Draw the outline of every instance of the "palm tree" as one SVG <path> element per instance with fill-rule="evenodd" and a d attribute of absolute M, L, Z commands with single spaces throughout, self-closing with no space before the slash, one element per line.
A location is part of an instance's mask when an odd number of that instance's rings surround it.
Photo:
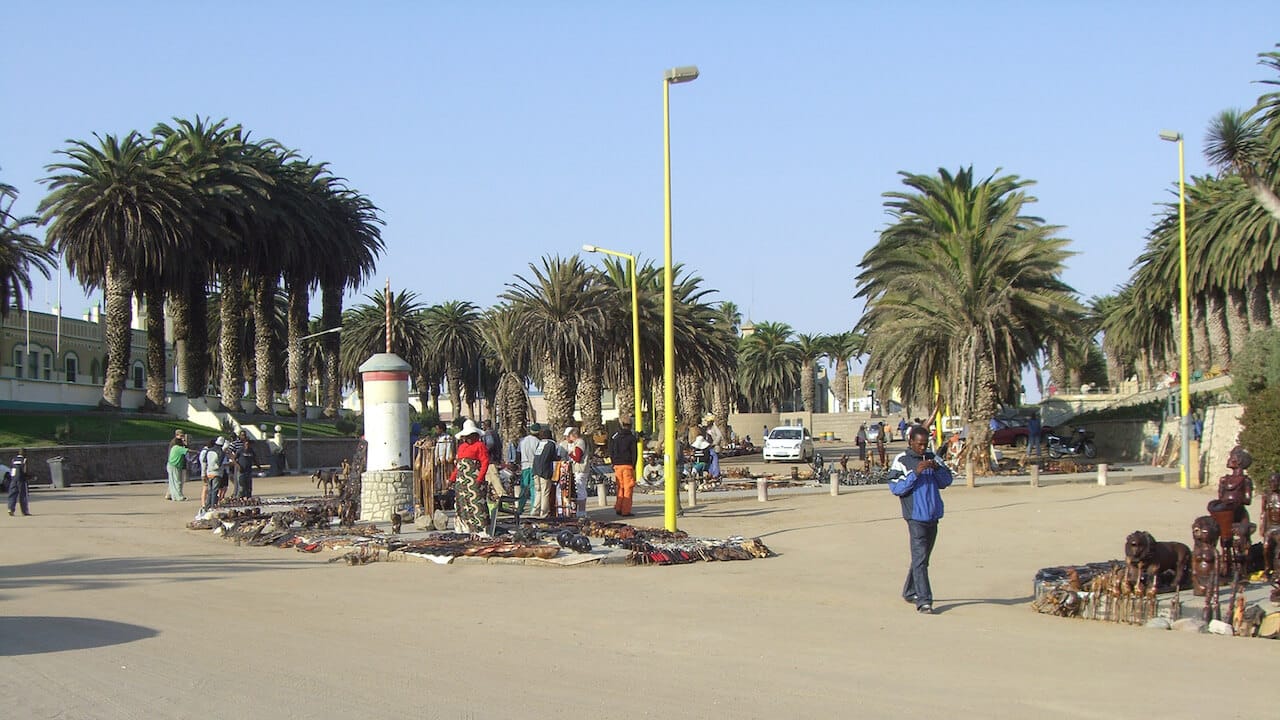
<path fill-rule="evenodd" d="M 1022 191 L 1030 182 L 1011 175 L 976 180 L 970 167 L 954 175 L 942 168 L 935 177 L 901 172 L 908 190 L 887 192 L 886 207 L 895 220 L 861 261 L 858 296 L 867 298 L 867 312 L 858 325 L 867 335 L 867 376 L 882 387 L 898 387 L 909 404 L 932 398 L 934 377 L 938 377 L 951 397 L 959 399 L 960 413 L 969 426 L 969 445 L 985 458 L 990 449 L 989 423 L 1002 403 L 1014 402 L 1021 384 L 1021 372 L 1047 343 L 1064 338 L 1083 310 L 1073 298 L 1073 290 L 1060 280 L 1067 241 L 1055 236 L 1058 229 L 1022 212 L 1032 199 Z"/>
<path fill-rule="evenodd" d="M 776 413 L 780 411 L 782 399 L 790 395 L 797 386 L 801 357 L 798 347 L 791 342 L 792 328 L 785 323 L 761 322 L 755 324 L 755 332 L 740 341 L 738 355 L 738 384 L 751 403 L 753 408 L 767 407 L 769 412 Z"/>
<path fill-rule="evenodd" d="M 832 382 L 832 392 L 835 397 L 836 413 L 848 412 L 849 388 L 849 362 L 863 353 L 865 337 L 859 333 L 851 330 L 829 336 L 824 351 L 829 357 L 834 370 L 834 376 Z"/>
<path fill-rule="evenodd" d="M 1256 201 L 1276 220 L 1280 221 L 1280 198 L 1276 186 L 1276 173 L 1280 165 L 1280 91 L 1261 95 L 1253 108 L 1246 112 L 1231 110 L 1223 111 L 1211 122 L 1205 152 L 1207 159 L 1216 166 L 1236 172 L 1243 180 Z M 1260 64 L 1280 73 L 1280 52 L 1272 51 L 1259 54 Z M 1261 82 L 1270 85 L 1280 85 L 1280 80 L 1268 79 Z"/>
<path fill-rule="evenodd" d="M 191 188 L 169 157 L 157 151 L 156 141 L 131 132 L 121 138 L 113 135 L 95 136 L 97 144 L 69 139 L 67 148 L 57 152 L 67 159 L 46 167 L 53 175 L 45 179 L 51 193 L 39 204 L 43 222 L 49 224 L 47 240 L 64 255 L 69 270 L 87 290 L 103 287 L 106 301 L 106 370 L 101 407 L 119 410 L 130 358 L 131 328 L 130 299 L 137 287 L 137 268 L 159 268 L 164 258 L 182 252 L 182 239 L 189 233 Z M 163 367 L 148 370 L 163 376 Z"/>
<path fill-rule="evenodd" d="M 427 354 L 437 359 L 444 368 L 448 394 L 455 419 L 462 415 L 464 378 L 476 370 L 482 343 L 480 331 L 481 314 L 478 306 L 468 301 L 452 300 L 427 308 L 423 318 L 427 335 Z"/>
<path fill-rule="evenodd" d="M 815 395 L 816 373 L 815 365 L 817 358 L 825 354 L 823 336 L 818 334 L 802 334 L 797 334 L 795 343 L 799 352 L 800 364 L 800 373 L 799 382 L 802 402 L 804 410 L 811 412 L 815 412 Z"/>
<path fill-rule="evenodd" d="M 493 359 L 501 375 L 496 392 L 496 413 L 500 434 L 509 440 L 514 440 L 523 436 L 528 420 L 529 401 L 526 389 L 530 359 L 526 352 L 524 343 L 520 342 L 518 317 L 510 305 L 498 305 L 485 312 L 479 326 L 485 354 Z"/>
<path fill-rule="evenodd" d="M 346 311 L 340 324 L 344 335 L 340 365 L 341 381 L 361 389 L 361 378 L 358 368 L 373 355 L 387 351 L 386 293 L 379 290 L 365 297 L 369 301 Z M 424 307 L 417 299 L 417 295 L 409 290 L 391 294 L 391 335 L 390 350 L 408 363 L 411 368 L 419 368 L 426 360 L 430 345 L 427 325 L 424 319 Z"/>
<path fill-rule="evenodd" d="M 12 211 L 17 195 L 16 189 L 0 182 L 0 318 L 7 317 L 11 308 L 24 309 L 24 297 L 31 295 L 32 290 L 31 269 L 36 269 L 48 279 L 55 255 L 51 248 L 34 237 L 26 230 L 39 224 L 39 218 L 35 216 L 16 216 Z"/>
<path fill-rule="evenodd" d="M 210 358 L 219 358 L 220 352 L 209 353 L 210 328 L 221 334 L 220 320 L 215 315 L 215 324 L 209 325 L 207 309 L 210 288 L 220 259 L 235 258 L 234 250 L 242 241 L 249 218 L 268 196 L 269 179 L 247 160 L 247 136 L 241 125 L 230 125 L 226 119 L 215 121 L 197 116 L 194 120 L 175 119 L 173 125 L 162 123 L 153 128 L 153 134 L 162 144 L 162 152 L 171 158 L 192 190 L 193 200 L 186 208 L 192 217 L 184 239 L 181 260 L 171 268 L 174 276 L 169 297 L 180 388 L 190 397 L 203 397 L 209 382 L 211 367 Z"/>
<path fill-rule="evenodd" d="M 584 357 L 590 354 L 596 342 L 595 336 L 603 321 L 602 286 L 594 281 L 594 274 L 578 255 L 566 259 L 555 256 L 542 258 L 541 266 L 530 264 L 531 276 L 518 275 L 500 297 L 511 304 L 516 315 L 524 348 L 533 360 L 535 371 L 547 401 L 550 424 L 556 429 L 573 425 L 577 385 L 576 373 Z"/>

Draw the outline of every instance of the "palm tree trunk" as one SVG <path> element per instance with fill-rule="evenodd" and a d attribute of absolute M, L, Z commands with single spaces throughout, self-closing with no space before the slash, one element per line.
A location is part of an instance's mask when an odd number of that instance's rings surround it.
<path fill-rule="evenodd" d="M 106 355 L 104 377 L 103 398 L 99 405 L 101 409 L 119 410 L 129 368 L 132 336 L 131 324 L 132 310 L 130 301 L 133 294 L 133 278 L 127 269 L 112 262 L 107 263 L 104 287 L 105 307 L 105 333 Z"/>
<path fill-rule="evenodd" d="M 324 351 L 325 392 L 323 417 L 328 418 L 336 418 L 340 412 L 342 384 L 339 375 L 339 361 L 341 342 L 339 332 L 324 336 L 321 340 Z M 342 323 L 342 283 L 324 282 L 322 286 L 321 313 L 322 324 L 324 329 L 340 327 Z"/>
<path fill-rule="evenodd" d="M 1068 387 L 1067 366 L 1064 350 L 1060 341 L 1051 341 L 1048 348 L 1049 352 L 1049 381 L 1051 386 L 1055 386 L 1060 391 Z"/>
<path fill-rule="evenodd" d="M 1210 289 L 1205 294 L 1206 304 L 1205 308 L 1206 312 L 1205 320 L 1214 364 L 1220 367 L 1226 367 L 1230 365 L 1231 359 L 1231 352 L 1224 311 L 1224 302 L 1222 292 L 1215 289 Z"/>
<path fill-rule="evenodd" d="M 658 376 L 651 381 L 653 426 L 651 436 L 661 438 L 665 427 L 666 410 L 665 405 L 665 380 L 663 376 Z"/>
<path fill-rule="evenodd" d="M 221 404 L 227 410 L 233 412 L 243 412 L 242 401 L 244 390 L 244 379 L 242 371 L 243 349 L 241 342 L 240 329 L 246 320 L 245 315 L 246 305 L 244 301 L 243 282 L 238 274 L 227 272 L 221 276 L 221 318 L 220 339 L 222 368 L 221 387 Z"/>
<path fill-rule="evenodd" d="M 463 410 L 463 394 L 462 390 L 463 380 L 463 374 L 462 369 L 451 363 L 446 369 L 446 382 L 448 394 L 451 406 L 452 417 L 455 421 L 460 417 L 464 415 Z"/>
<path fill-rule="evenodd" d="M 528 423 L 526 410 L 528 403 L 520 377 L 516 373 L 507 372 L 503 376 L 498 387 L 500 431 L 507 442 L 517 442 L 525 434 Z"/>
<path fill-rule="evenodd" d="M 691 373 L 683 372 L 678 372 L 676 378 L 678 417 L 680 425 L 684 427 L 701 424 L 702 412 L 701 385 L 697 376 Z"/>
<path fill-rule="evenodd" d="M 559 372 L 554 368 L 549 355 L 543 357 L 543 389 L 549 415 L 548 420 L 554 432 L 558 433 L 564 428 L 574 425 L 574 410 L 575 396 L 570 390 L 570 384 L 567 373 Z"/>
<path fill-rule="evenodd" d="M 309 310 L 309 294 L 305 283 L 293 282 L 288 285 L 288 308 L 287 312 L 288 324 L 288 369 L 290 388 L 290 399 L 291 411 L 296 415 L 299 411 L 301 401 L 305 407 L 305 395 L 308 377 L 301 337 L 306 333 Z"/>
<path fill-rule="evenodd" d="M 1199 295 L 1190 298 L 1191 320 L 1190 328 L 1192 343 L 1192 362 L 1196 369 L 1204 371 L 1211 367 L 1212 359 L 1205 316 L 1205 304 L 1204 297 Z"/>
<path fill-rule="evenodd" d="M 716 417 L 716 424 L 720 429 L 722 433 L 722 437 L 728 440 L 730 437 L 728 423 L 728 417 L 731 410 L 731 403 L 730 399 L 731 391 L 731 386 L 721 385 L 716 390 L 713 396 L 712 407 L 712 412 Z"/>
<path fill-rule="evenodd" d="M 1264 330 L 1269 326 L 1269 311 L 1265 280 L 1261 274 L 1254 274 L 1247 286 L 1248 319 L 1250 332 L 1256 332 Z"/>
<path fill-rule="evenodd" d="M 145 291 L 146 333 L 147 344 L 145 377 L 146 395 L 142 408 L 143 412 L 164 412 L 166 407 L 166 388 L 167 370 L 166 363 L 164 297 L 163 291 L 154 288 Z"/>
<path fill-rule="evenodd" d="M 615 403 L 618 409 L 619 417 L 636 417 L 634 378 L 632 373 L 622 373 L 615 389 Z"/>
<path fill-rule="evenodd" d="M 277 278 L 256 278 L 253 282 L 253 313 L 255 330 L 254 341 L 254 354 L 256 373 L 255 403 L 258 412 L 269 415 L 274 414 L 273 400 L 274 396 L 275 361 L 276 357 L 272 346 L 274 341 L 273 324 L 275 289 L 278 284 Z"/>
<path fill-rule="evenodd" d="M 1237 356 L 1242 350 L 1249 331 L 1246 295 L 1243 289 L 1228 289 L 1227 294 L 1226 319 L 1230 351 L 1233 358 Z"/>
<path fill-rule="evenodd" d="M 1108 388 L 1112 392 L 1117 391 L 1123 379 L 1123 371 L 1118 354 L 1108 341 L 1105 332 L 1102 337 L 1102 350 L 1105 360 Z"/>
<path fill-rule="evenodd" d="M 193 359 L 190 345 L 191 321 L 191 308 L 188 295 L 185 290 L 171 294 L 169 301 L 173 334 L 174 357 L 177 377 L 175 385 L 175 392 L 183 392 L 189 397 L 199 397 L 188 391 L 189 369 Z"/>
<path fill-rule="evenodd" d="M 1275 328 L 1280 328 L 1280 276 L 1275 273 L 1266 273 L 1264 276 L 1268 303 L 1269 319 L 1270 327 Z"/>
<path fill-rule="evenodd" d="M 815 408 L 814 404 L 815 396 L 815 370 L 813 360 L 809 359 L 802 363 L 801 368 L 800 386 L 803 409 L 809 412 L 814 412 Z"/>
<path fill-rule="evenodd" d="M 835 357 L 835 372 L 833 384 L 833 391 L 837 407 L 834 412 L 841 413 L 845 413 L 848 409 L 849 381 L 849 372 L 847 358 Z"/>
<path fill-rule="evenodd" d="M 581 413 L 581 430 L 584 437 L 594 433 L 603 426 L 602 407 L 602 400 L 603 382 L 602 373 L 595 363 L 590 363 L 586 368 L 577 391 L 577 403 Z"/>

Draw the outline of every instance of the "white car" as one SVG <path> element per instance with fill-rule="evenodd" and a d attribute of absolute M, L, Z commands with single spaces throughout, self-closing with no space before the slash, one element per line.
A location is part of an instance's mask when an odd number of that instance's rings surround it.
<path fill-rule="evenodd" d="M 763 448 L 763 458 L 766 463 L 776 460 L 788 460 L 804 462 L 812 459 L 815 453 L 813 439 L 808 429 L 800 426 L 784 426 L 772 429 L 765 440 Z"/>

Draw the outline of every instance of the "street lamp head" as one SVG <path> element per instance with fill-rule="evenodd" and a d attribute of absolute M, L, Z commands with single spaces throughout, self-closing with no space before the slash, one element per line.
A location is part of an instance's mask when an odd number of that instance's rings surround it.
<path fill-rule="evenodd" d="M 594 253 L 598 251 L 598 249 L 595 245 L 585 244 L 582 246 L 582 250 L 589 253 Z"/>
<path fill-rule="evenodd" d="M 1172 142 L 1180 142 L 1183 138 L 1182 133 L 1170 130 L 1162 130 L 1158 133 L 1161 140 Z"/>
<path fill-rule="evenodd" d="M 672 84 L 691 82 L 699 77 L 699 69 L 695 66 L 682 66 L 666 70 L 664 74 L 665 81 Z"/>

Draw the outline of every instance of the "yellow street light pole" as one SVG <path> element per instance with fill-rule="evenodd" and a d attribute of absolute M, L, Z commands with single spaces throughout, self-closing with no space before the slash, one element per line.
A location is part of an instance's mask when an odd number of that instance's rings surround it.
<path fill-rule="evenodd" d="M 665 241 L 664 250 L 664 467 L 665 529 L 673 532 L 677 530 L 677 509 L 678 505 L 677 470 L 678 465 L 675 420 L 675 359 L 674 342 L 671 185 L 669 98 L 669 85 L 696 80 L 699 74 L 697 66 L 685 66 L 665 70 L 663 84 L 664 200 Z"/>
<path fill-rule="evenodd" d="M 638 437 L 643 433 L 643 415 L 641 401 L 641 365 L 636 257 L 630 254 L 598 247 L 593 245 L 582 245 L 585 252 L 600 253 L 629 260 L 632 313 L 634 409 L 633 427 Z M 643 478 L 643 440 L 638 438 L 635 471 L 637 478 Z"/>
<path fill-rule="evenodd" d="M 1189 313 L 1186 223 L 1184 146 L 1182 133 L 1163 129 L 1158 135 L 1163 140 L 1176 143 L 1178 150 L 1179 178 L 1179 282 L 1180 304 L 1179 309 L 1180 343 L 1179 349 L 1180 359 L 1179 381 L 1180 385 L 1180 419 L 1181 441 L 1180 464 L 1180 488 L 1187 489 L 1191 488 L 1190 463 L 1191 415 L 1189 396 Z"/>

